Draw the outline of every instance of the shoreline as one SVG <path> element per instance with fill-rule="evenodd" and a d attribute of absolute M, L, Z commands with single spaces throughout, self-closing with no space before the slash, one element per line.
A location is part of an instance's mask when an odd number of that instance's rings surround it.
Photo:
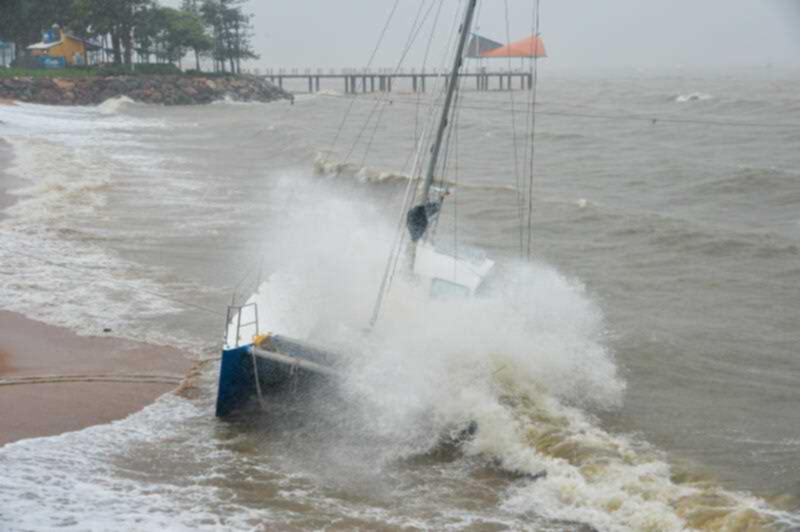
<path fill-rule="evenodd" d="M 0 311 L 0 447 L 22 439 L 51 436 L 121 419 L 144 408 L 166 393 L 179 389 L 196 363 L 176 349 L 106 336 L 83 337 L 66 328 L 46 324 L 9 310 Z M 0 136 L 0 224 L 7 217 L 6 210 L 19 200 L 8 191 L 24 183 L 8 171 L 14 160 L 13 146 Z M 0 100 L 0 106 L 15 103 Z"/>
<path fill-rule="evenodd" d="M 14 178 L 8 173 L 8 169 L 11 165 L 14 158 L 13 149 L 11 145 L 2 137 L 0 137 L 0 221 L 6 217 L 5 212 L 6 209 L 16 203 L 17 198 L 8 192 L 12 188 L 16 185 L 18 180 Z M 4 104 L 0 100 L 0 105 Z"/>
<path fill-rule="evenodd" d="M 142 409 L 166 393 L 179 389 L 196 364 L 176 348 L 152 345 L 109 336 L 80 336 L 68 329 L 39 322 L 12 311 L 0 310 L 0 408 L 3 412 L 0 422 L 0 446 L 27 438 L 51 436 L 121 419 Z"/>
<path fill-rule="evenodd" d="M 284 99 L 293 101 L 293 96 L 265 79 L 254 76 L 199 76 L 195 77 L 178 75 L 127 75 L 123 76 L 53 77 L 0 77 L 0 101 L 14 101 L 50 105 L 78 106 L 97 105 L 111 98 L 127 97 L 136 102 L 167 105 L 201 105 L 227 99 L 248 102 L 271 102 Z"/>

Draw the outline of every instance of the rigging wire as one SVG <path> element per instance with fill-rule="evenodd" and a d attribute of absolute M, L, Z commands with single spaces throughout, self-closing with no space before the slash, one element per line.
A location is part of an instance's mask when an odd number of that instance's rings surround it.
<path fill-rule="evenodd" d="M 519 170 L 518 143 L 516 125 L 516 114 L 514 94 L 514 90 L 508 90 L 511 107 L 512 137 L 513 145 L 514 167 L 514 174 L 515 184 L 518 191 L 522 189 L 521 177 Z M 519 221 L 519 237 L 520 255 L 522 254 L 523 246 L 523 230 L 522 226 L 523 212 L 523 206 L 522 195 L 519 194 L 517 205 Z M 511 43 L 508 0 L 504 0 L 505 29 L 506 33 L 506 41 Z M 512 59 L 509 53 L 508 62 L 508 71 L 512 72 Z M 512 82 L 509 78 L 509 84 Z"/>
<path fill-rule="evenodd" d="M 427 65 L 429 55 L 435 33 L 444 3 L 439 1 L 437 11 L 431 28 L 422 62 L 421 72 L 424 76 Z M 419 86 L 416 94 L 415 117 L 414 141 L 415 139 L 415 146 L 420 138 L 419 127 L 419 116 L 420 106 L 422 99 L 422 93 Z M 414 154 L 414 152 L 410 152 L 405 164 L 404 167 L 407 167 L 409 161 Z M 424 78 L 420 78 L 420 82 L 424 84 Z"/>
<path fill-rule="evenodd" d="M 399 257 L 405 241 L 405 233 L 404 229 L 405 213 L 413 199 L 413 192 L 415 185 L 413 177 L 418 173 L 421 163 L 422 146 L 428 136 L 428 132 L 423 132 L 416 149 L 416 155 L 411 174 L 411 179 L 408 180 L 392 247 L 392 252 L 386 266 L 370 321 L 370 327 L 374 326 L 378 318 L 385 295 L 390 288 L 399 263 Z M 436 0 L 432 0 L 431 6 L 427 11 L 422 21 L 417 26 L 416 21 L 407 42 L 406 48 L 396 66 L 394 73 L 398 72 L 410 49 L 424 25 Z M 358 137 L 351 148 L 344 162 L 345 165 L 363 133 L 377 106 L 384 102 L 386 95 L 381 95 L 376 101 L 365 124 L 359 133 Z M 431 40 L 436 28 L 441 10 L 441 1 L 439 5 L 426 52 L 426 62 L 429 53 Z M 348 110 L 348 114 L 357 99 L 352 97 Z M 383 112 L 383 108 L 376 122 L 376 130 Z M 431 109 L 435 109 L 435 101 L 431 101 Z M 424 0 L 420 5 L 420 13 L 425 4 Z M 369 150 L 368 145 L 365 157 Z"/>
<path fill-rule="evenodd" d="M 363 167 L 368 156 L 373 142 L 379 128 L 385 109 L 385 105 L 381 105 L 380 103 L 376 103 L 364 124 L 364 129 L 368 125 L 376 108 L 380 107 L 375 123 L 374 127 L 367 143 L 359 166 Z M 420 19 L 427 0 L 421 0 L 412 26 L 412 30 L 407 39 L 406 46 L 406 50 L 410 47 L 412 39 L 415 34 L 414 27 L 415 29 L 419 23 L 421 28 L 427 18 L 427 12 L 424 20 L 420 23 Z M 363 129 L 356 138 L 350 150 L 345 158 L 345 163 L 349 159 L 350 155 L 354 150 L 360 139 Z"/>
<path fill-rule="evenodd" d="M 434 4 L 432 2 L 421 24 L 419 20 L 419 15 L 427 0 L 421 0 L 420 9 L 415 20 L 403 51 L 392 73 L 397 75 L 405 59 L 418 35 Z M 349 161 L 350 157 L 360 141 L 370 122 L 375 112 L 379 107 L 383 109 L 381 105 L 388 97 L 388 91 L 379 97 L 370 112 L 364 124 L 361 128 L 346 156 L 344 160 L 345 165 Z M 376 120 L 380 120 L 380 116 Z"/>
<path fill-rule="evenodd" d="M 457 278 L 457 267 L 459 254 L 458 241 L 458 217 L 459 213 L 458 208 L 458 193 L 455 193 L 452 200 L 453 208 L 453 267 L 453 279 Z M 457 188 L 459 184 L 459 166 L 458 162 L 459 144 L 459 129 L 456 126 L 454 135 L 454 149 L 455 151 L 453 180 Z M 458 125 L 458 121 L 460 116 L 460 111 L 456 114 L 454 126 Z"/>
<path fill-rule="evenodd" d="M 398 7 L 400 0 L 395 0 L 374 48 L 367 63 L 366 69 L 369 69 L 381 45 Z M 342 119 L 332 142 L 329 148 L 329 152 L 333 152 L 334 149 L 355 102 L 355 99 L 353 99 L 347 109 Z"/>
<path fill-rule="evenodd" d="M 381 104 L 380 110 L 376 119 L 375 124 L 369 139 L 365 147 L 364 153 L 359 166 L 363 167 L 368 156 L 373 142 L 379 128 L 386 106 Z M 416 27 L 422 13 L 424 7 L 427 0 L 421 0 L 414 23 L 412 24 L 412 28 Z M 420 23 L 419 30 L 423 27 L 431 10 L 435 4 L 435 2 L 433 2 L 428 10 L 424 19 Z M 411 42 L 406 42 L 407 47 L 411 47 Z M 411 34 L 408 39 L 411 40 Z M 355 142 L 358 143 L 358 137 Z M 367 121 L 369 123 L 369 117 Z"/>
<path fill-rule="evenodd" d="M 460 89 L 462 78 L 456 77 L 453 92 L 453 102 L 446 120 L 449 125 L 444 142 L 443 156 L 438 163 L 438 169 L 437 174 L 440 178 L 436 181 L 438 184 L 438 188 L 444 191 L 448 189 L 447 185 L 449 184 L 446 178 L 449 168 L 450 158 L 455 148 L 455 143 L 451 142 L 455 135 L 457 139 L 458 121 L 460 114 L 459 102 L 462 95 Z M 435 240 L 440 221 L 442 217 L 441 215 L 433 218 L 430 228 L 424 239 L 430 241 Z M 445 92 L 447 89 L 447 84 L 445 81 Z M 457 169 L 457 152 L 456 154 L 456 167 Z M 457 187 L 457 181 L 452 183 Z M 427 202 L 427 197 L 422 199 Z M 454 261 L 454 267 L 457 262 L 458 261 Z"/>
<path fill-rule="evenodd" d="M 426 129 L 418 141 L 411 177 L 407 183 L 403 202 L 400 212 L 391 253 L 386 265 L 369 324 L 370 328 L 374 326 L 380 315 L 386 295 L 390 290 L 397 272 L 407 236 L 405 226 L 406 213 L 416 196 L 415 192 L 416 186 L 415 176 L 419 175 L 424 160 L 423 155 L 425 146 L 432 132 L 435 114 L 431 111 Z M 457 9 L 454 17 L 449 39 L 442 60 L 442 65 L 447 61 L 448 51 L 455 47 L 454 28 L 458 25 L 459 14 L 461 10 Z M 432 98 L 430 107 L 433 112 L 435 108 L 436 99 Z M 463 0 L 459 0 L 458 8 L 462 6 Z M 438 91 L 438 82 L 433 91 Z M 438 13 L 434 23 L 438 23 Z M 435 31 L 435 25 L 431 32 Z"/>
<path fill-rule="evenodd" d="M 454 117 L 453 126 L 454 146 L 453 148 L 455 152 L 453 178 L 454 187 L 458 188 L 459 184 L 459 128 L 459 124 L 461 113 L 461 108 L 456 105 L 456 111 Z M 452 200 L 453 208 L 453 279 L 457 278 L 457 267 L 459 254 L 458 241 L 458 199 L 459 195 L 457 191 L 453 196 Z M 448 140 L 448 149 L 449 147 L 449 138 Z M 459 94 L 457 92 L 457 99 Z"/>
<path fill-rule="evenodd" d="M 457 116 L 456 111 L 458 108 L 460 78 L 456 79 L 456 88 L 454 93 L 453 104 L 450 114 L 447 119 L 449 125 L 444 142 L 443 155 L 439 163 L 437 186 L 440 190 L 445 190 L 448 183 L 446 176 L 449 165 L 449 160 L 451 153 L 451 139 L 457 127 Z M 434 240 L 441 216 L 437 216 L 433 218 L 431 227 L 428 234 L 425 238 L 427 240 Z"/>
<path fill-rule="evenodd" d="M 536 47 L 532 61 L 532 83 L 530 105 L 530 145 L 528 185 L 527 193 L 528 197 L 527 209 L 527 236 L 526 257 L 529 261 L 531 257 L 532 225 L 533 196 L 534 161 L 535 157 L 536 111 L 535 113 L 538 82 L 538 44 L 540 25 L 540 0 L 535 0 L 535 4 L 532 10 L 533 14 L 533 34 L 535 38 L 534 42 Z"/>
<path fill-rule="evenodd" d="M 400 223 L 397 230 L 402 234 L 394 253 L 388 287 L 390 289 L 397 272 L 406 236 L 406 232 L 404 223 L 406 214 L 416 197 L 416 182 L 413 178 L 420 175 L 425 160 L 423 147 L 427 146 L 433 133 L 436 118 L 437 100 L 443 97 L 444 92 L 439 90 L 445 78 L 438 77 L 434 85 L 434 92 L 437 96 L 431 99 L 429 118 L 424 134 L 417 146 L 414 167 L 407 188 L 405 200 L 400 212 Z M 455 29 L 459 23 L 463 0 L 459 0 L 457 8 L 454 12 L 452 23 L 448 33 L 449 37 L 440 61 L 440 68 L 443 68 L 451 57 L 457 45 Z"/>
<path fill-rule="evenodd" d="M 411 175 L 415 178 L 421 175 L 424 162 L 424 153 L 423 148 L 429 144 L 439 112 L 438 112 L 444 97 L 442 89 L 446 77 L 443 75 L 437 75 L 432 88 L 432 93 L 435 97 L 430 98 L 427 124 L 414 153 L 415 157 L 415 163 L 413 167 Z M 455 49 L 457 41 L 455 30 L 458 27 L 462 5 L 464 0 L 459 0 L 449 29 L 446 33 L 448 37 L 436 72 L 441 72 L 445 70 L 448 60 L 450 60 Z M 411 103 L 406 99 L 403 103 Z M 440 7 L 444 2 L 439 2 Z M 406 205 L 404 209 L 409 208 Z M 412 197 L 411 200 L 416 199 Z"/>

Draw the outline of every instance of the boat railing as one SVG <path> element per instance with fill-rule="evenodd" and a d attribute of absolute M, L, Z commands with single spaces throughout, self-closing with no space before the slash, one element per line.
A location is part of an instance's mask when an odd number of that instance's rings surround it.
<path fill-rule="evenodd" d="M 232 305 L 228 306 L 226 316 L 225 345 L 230 348 L 234 348 L 238 347 L 244 343 L 250 343 L 250 339 L 260 334 L 259 325 L 258 307 L 256 303 L 248 303 L 243 305 Z M 252 319 L 246 321 L 249 317 L 242 318 L 247 309 L 252 309 Z M 243 333 L 247 333 L 249 329 L 252 334 L 243 337 Z"/>

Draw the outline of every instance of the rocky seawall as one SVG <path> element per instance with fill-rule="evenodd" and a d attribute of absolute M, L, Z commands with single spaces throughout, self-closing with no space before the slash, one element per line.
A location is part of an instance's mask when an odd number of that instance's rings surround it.
<path fill-rule="evenodd" d="M 30 77 L 0 78 L 0 99 L 8 99 L 34 103 L 54 105 L 97 105 L 110 98 L 125 96 L 135 101 L 154 104 L 175 105 L 205 104 L 224 99 L 243 101 L 268 102 L 283 99 L 294 99 L 291 94 L 265 80 L 253 76 L 205 77 L 171 76 L 160 75 L 156 76 L 126 76 L 71 78 L 50 78 Z"/>

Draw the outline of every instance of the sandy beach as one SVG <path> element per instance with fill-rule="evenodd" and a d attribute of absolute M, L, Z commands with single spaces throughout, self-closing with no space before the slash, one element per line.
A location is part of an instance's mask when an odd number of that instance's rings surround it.
<path fill-rule="evenodd" d="M 65 328 L 50 326 L 7 311 L 0 311 L 0 429 L 0 445 L 26 438 L 54 435 L 120 419 L 142 408 L 163 394 L 176 388 L 193 363 L 177 350 L 110 337 L 81 337 Z"/>
<path fill-rule="evenodd" d="M 176 388 L 192 366 L 192 362 L 177 350 L 119 339 L 112 337 L 82 337 L 65 328 L 51 326 L 12 312 L 0 310 L 0 436 L 0 446 L 20 439 L 53 435 L 119 419 L 139 410 L 163 394 Z M 5 209 L 16 201 L 15 196 L 6 192 L 22 183 L 5 171 L 13 160 L 12 147 L 0 137 L 0 221 Z"/>

